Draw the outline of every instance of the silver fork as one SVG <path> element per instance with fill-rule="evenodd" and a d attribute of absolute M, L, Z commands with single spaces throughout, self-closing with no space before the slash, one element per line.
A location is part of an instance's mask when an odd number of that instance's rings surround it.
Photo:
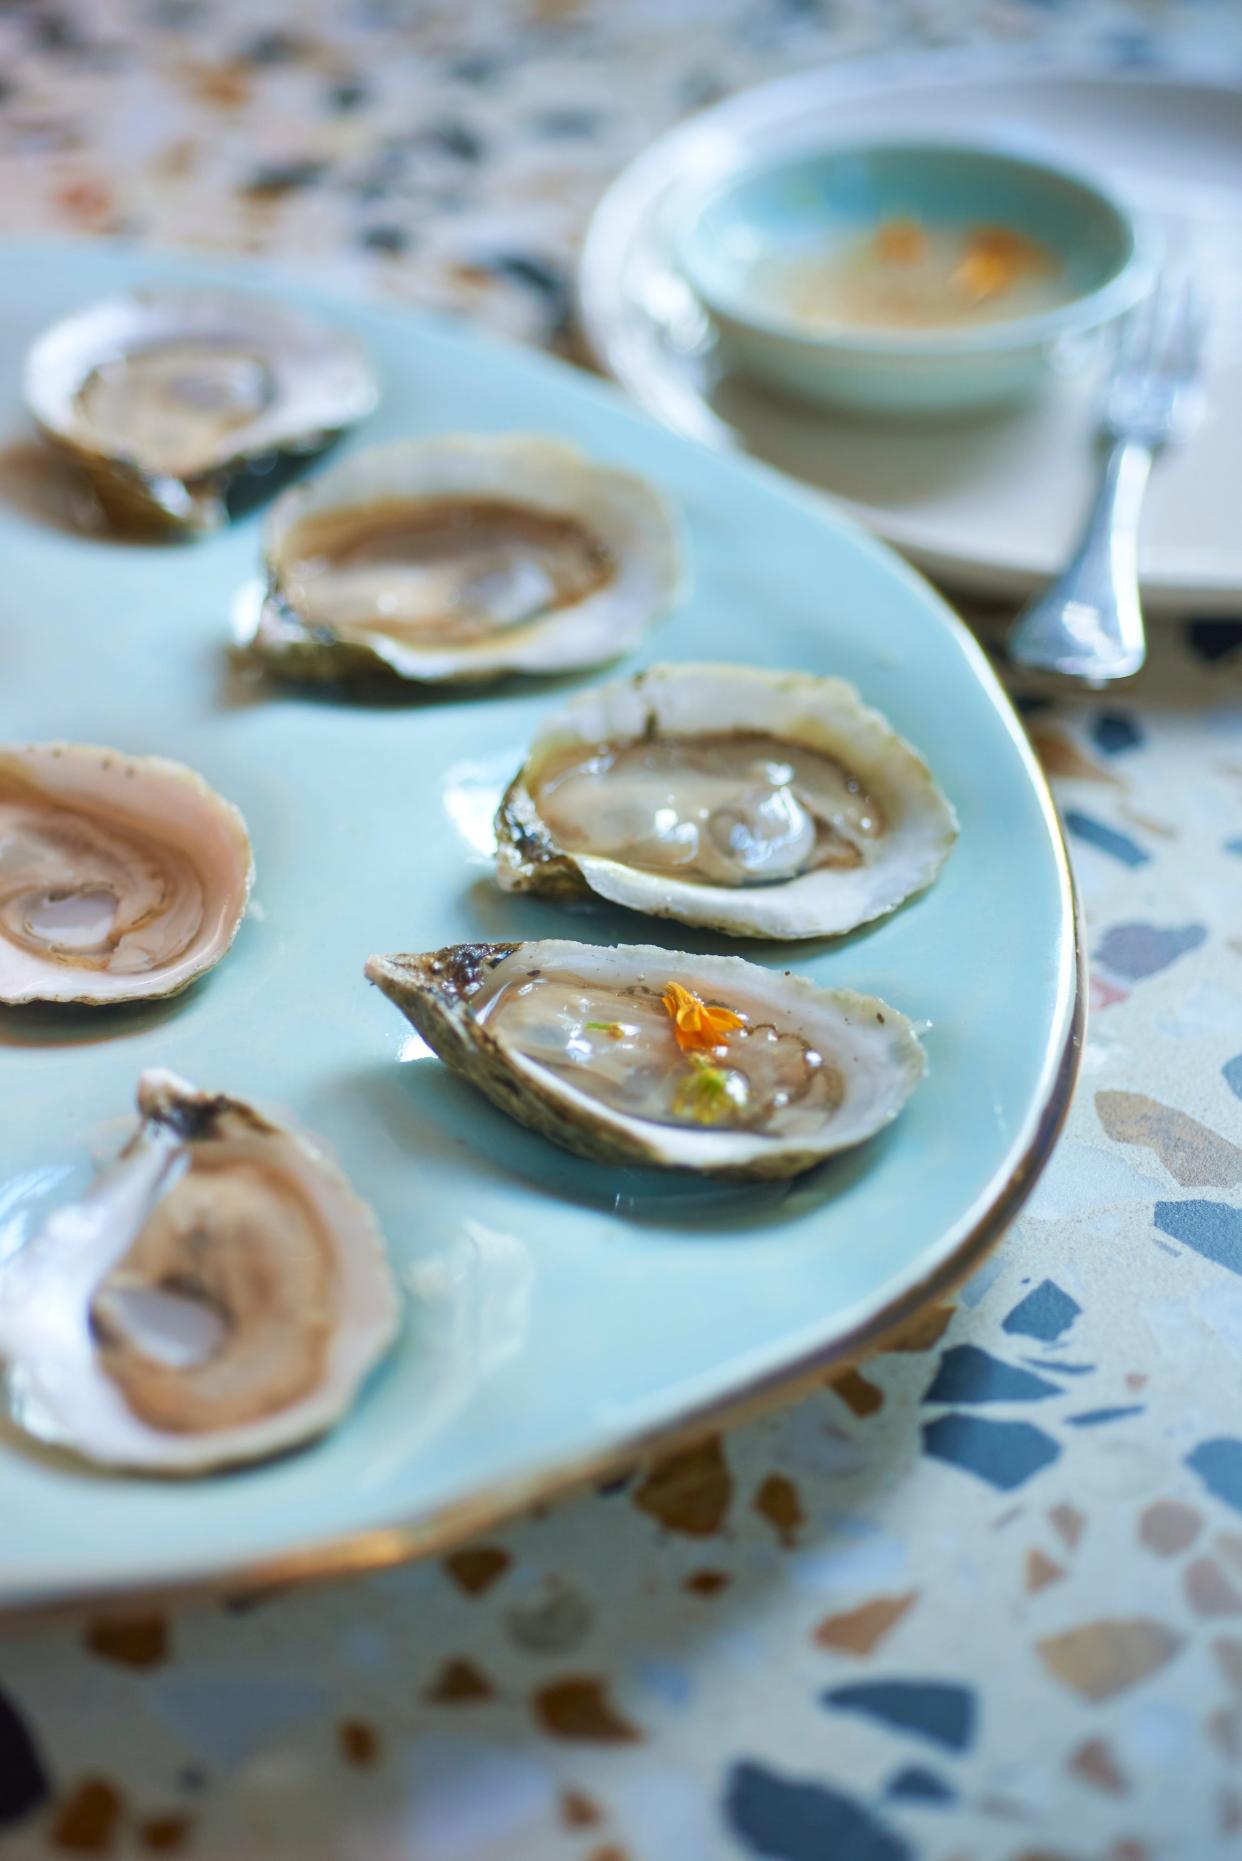
<path fill-rule="evenodd" d="M 1146 647 L 1138 587 L 1137 546 L 1140 512 L 1154 457 L 1175 432 L 1182 398 L 1197 376 L 1201 333 L 1200 312 L 1187 282 L 1162 285 L 1127 323 L 1101 411 L 1099 435 L 1106 448 L 1099 487 L 1074 555 L 1063 574 L 1020 612 L 1006 643 L 1011 662 L 1099 685 L 1135 674 L 1145 661 Z"/>

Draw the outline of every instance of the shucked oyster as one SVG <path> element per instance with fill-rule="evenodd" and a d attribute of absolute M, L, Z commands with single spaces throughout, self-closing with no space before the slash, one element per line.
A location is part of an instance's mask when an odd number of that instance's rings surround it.
<path fill-rule="evenodd" d="M 211 291 L 188 293 L 150 291 L 97 303 L 54 324 L 32 348 L 26 363 L 25 400 L 44 434 L 88 470 L 106 512 L 123 523 L 197 533 L 224 522 L 226 492 L 243 468 L 261 469 L 282 455 L 312 452 L 371 411 L 378 395 L 372 368 L 351 340 L 303 313 L 251 296 Z"/>
<path fill-rule="evenodd" d="M 723 664 L 663 665 L 583 693 L 545 721 L 497 813 L 498 875 L 502 887 L 568 897 L 590 894 L 651 914 L 747 936 L 790 939 L 840 934 L 882 915 L 931 883 L 956 838 L 956 818 L 920 756 L 843 680 Z"/>
<path fill-rule="evenodd" d="M 895 1117 L 924 1070 L 923 1050 L 906 1018 L 875 997 L 825 988 L 730 957 L 700 957 L 647 946 L 598 946 L 562 941 L 457 946 L 431 953 L 372 957 L 365 972 L 401 1009 L 436 1053 L 518 1121 L 587 1158 L 687 1169 L 722 1178 L 785 1178 L 870 1137 Z"/>
<path fill-rule="evenodd" d="M 173 995 L 217 963 L 229 948 L 244 913 L 254 872 L 242 815 L 187 767 L 159 757 L 135 757 L 97 746 L 53 742 L 0 748 L 0 1003 L 67 1002 L 98 1005 Z"/>
<path fill-rule="evenodd" d="M 373 1215 L 315 1143 L 238 1100 L 198 1091 L 168 1072 L 144 1073 L 137 1092 L 142 1125 L 126 1149 L 79 1203 L 60 1209 L 0 1270 L 0 1348 L 12 1416 L 28 1433 L 97 1461 L 156 1472 L 189 1474 L 270 1455 L 322 1432 L 343 1414 L 396 1333 L 397 1296 Z"/>
<path fill-rule="evenodd" d="M 250 650 L 290 677 L 325 679 L 372 674 L 423 683 L 486 680 L 508 673 L 540 674 L 598 665 L 630 649 L 673 596 L 678 575 L 676 542 L 668 511 L 654 490 L 632 475 L 596 465 L 561 442 L 522 434 L 445 436 L 396 444 L 356 455 L 281 499 L 272 513 L 267 548 L 269 588 Z"/>

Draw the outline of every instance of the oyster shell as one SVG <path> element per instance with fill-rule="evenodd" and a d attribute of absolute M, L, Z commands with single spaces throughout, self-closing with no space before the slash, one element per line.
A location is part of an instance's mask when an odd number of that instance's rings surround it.
<path fill-rule="evenodd" d="M 421 683 L 484 681 L 509 673 L 542 674 L 602 664 L 633 647 L 677 590 L 678 551 L 670 514 L 655 490 L 633 475 L 596 465 L 571 446 L 532 435 L 447 435 L 364 451 L 281 498 L 272 513 L 267 543 L 268 593 L 249 649 L 288 677 L 321 680 L 368 674 Z"/>
<path fill-rule="evenodd" d="M 151 1071 L 138 1084 L 141 1128 L 80 1202 L 61 1209 L 0 1270 L 0 1351 L 11 1414 L 29 1434 L 99 1462 L 170 1474 L 191 1474 L 268 1456 L 321 1433 L 344 1413 L 397 1332 L 398 1300 L 373 1215 L 313 1139 L 265 1116 L 244 1101 L 199 1091 L 167 1071 Z"/>
<path fill-rule="evenodd" d="M 175 995 L 215 964 L 227 952 L 245 911 L 253 875 L 249 841 L 241 814 L 189 768 L 161 757 L 133 757 L 99 746 L 53 742 L 0 748 L 0 1003 L 10 1005 L 41 1001 L 98 1005 Z"/>
<path fill-rule="evenodd" d="M 399 1007 L 437 1054 L 514 1118 L 580 1155 L 611 1162 L 686 1169 L 728 1179 L 788 1177 L 867 1139 L 894 1118 L 924 1071 L 924 1052 L 907 1018 L 874 997 L 820 986 L 734 958 L 689 955 L 649 946 L 597 946 L 565 941 L 459 945 L 435 952 L 372 957 L 365 973 Z"/>
<path fill-rule="evenodd" d="M 106 514 L 123 524 L 193 533 L 213 529 L 226 520 L 225 494 L 243 469 L 265 469 L 279 456 L 312 452 L 372 411 L 379 393 L 372 368 L 350 338 L 297 310 L 256 297 L 231 293 L 146 291 L 93 304 L 53 325 L 33 346 L 26 361 L 24 399 L 45 437 L 87 469 Z"/>
<path fill-rule="evenodd" d="M 498 880 L 506 889 L 570 897 L 592 894 L 639 911 L 744 936 L 789 939 L 837 935 L 885 914 L 931 883 L 957 837 L 955 816 L 919 754 L 843 680 L 726 664 L 662 665 L 578 695 L 544 722 L 496 817 Z"/>

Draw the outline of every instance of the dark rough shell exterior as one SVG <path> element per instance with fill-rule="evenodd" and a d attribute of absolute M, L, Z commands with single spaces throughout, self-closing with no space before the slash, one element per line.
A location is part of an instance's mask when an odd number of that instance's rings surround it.
<path fill-rule="evenodd" d="M 593 896 L 574 859 L 558 849 L 531 796 L 522 770 L 514 777 L 503 798 L 495 818 L 498 858 L 507 870 L 511 890 L 530 891 L 562 900 Z"/>
<path fill-rule="evenodd" d="M 235 458 L 200 474 L 177 476 L 150 473 L 133 462 L 93 452 L 69 436 L 39 425 L 43 440 L 88 475 L 97 502 L 110 526 L 123 533 L 192 538 L 220 529 L 229 519 L 228 497 L 236 485 L 255 469 L 312 456 L 326 449 L 343 429 L 321 431 L 252 453 L 240 451 Z"/>
<path fill-rule="evenodd" d="M 468 1004 L 486 971 L 494 968 L 522 946 L 515 943 L 452 946 L 434 953 L 371 958 L 366 975 L 398 1006 L 442 1061 L 483 1091 L 494 1104 L 518 1122 L 582 1157 L 611 1162 L 651 1163 L 653 1159 L 643 1144 L 619 1134 L 599 1131 L 580 1111 L 527 1075 L 518 1075 L 500 1044 L 475 1019 Z"/>
<path fill-rule="evenodd" d="M 395 676 L 390 666 L 368 643 L 344 640 L 329 628 L 309 628 L 296 616 L 276 589 L 268 589 L 254 634 L 240 649 L 241 658 L 259 662 L 274 673 L 300 683 L 390 684 Z"/>

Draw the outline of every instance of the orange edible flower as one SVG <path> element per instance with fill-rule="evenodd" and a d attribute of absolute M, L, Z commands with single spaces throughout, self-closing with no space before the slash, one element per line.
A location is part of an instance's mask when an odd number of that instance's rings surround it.
<path fill-rule="evenodd" d="M 928 239 L 919 223 L 913 216 L 899 216 L 880 223 L 875 236 L 879 256 L 888 263 L 908 265 L 917 263 L 926 255 Z"/>
<path fill-rule="evenodd" d="M 734 1030 L 745 1025 L 745 1017 L 723 1007 L 709 1006 L 697 995 L 671 980 L 666 986 L 662 998 L 663 1006 L 673 1022 L 674 1035 L 681 1050 L 688 1053 L 713 1050 L 725 1043 L 729 1034 Z"/>

